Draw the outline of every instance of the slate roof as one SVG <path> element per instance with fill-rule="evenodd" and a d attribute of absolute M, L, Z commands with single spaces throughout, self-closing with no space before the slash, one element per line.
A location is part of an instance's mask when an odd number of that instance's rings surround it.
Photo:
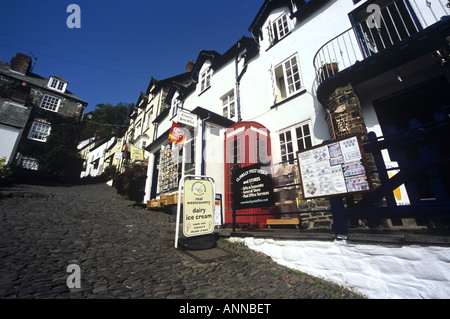
<path fill-rule="evenodd" d="M 29 117 L 31 110 L 23 106 L 19 106 L 15 103 L 10 102 L 2 100 L 0 100 L 0 124 L 15 127 L 20 129 L 24 127 Z"/>
<path fill-rule="evenodd" d="M 64 93 L 55 91 L 48 88 L 48 83 L 49 79 L 30 72 L 25 75 L 12 71 L 9 64 L 0 61 L 0 74 L 14 79 L 23 82 L 27 82 L 27 83 L 45 90 L 54 94 L 65 96 L 65 97 L 79 101 L 80 103 L 87 104 L 87 103 L 72 93 L 68 89 Z M 65 82 L 68 82 L 61 77 L 57 76 L 52 76 Z"/>

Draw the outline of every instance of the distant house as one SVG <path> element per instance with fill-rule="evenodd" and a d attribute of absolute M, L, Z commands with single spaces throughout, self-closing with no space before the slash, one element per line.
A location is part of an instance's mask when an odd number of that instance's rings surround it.
<path fill-rule="evenodd" d="M 60 125 L 63 121 L 71 122 L 70 128 L 76 130 L 76 124 L 82 120 L 87 103 L 68 90 L 68 82 L 62 76 L 51 76 L 47 78 L 31 72 L 32 58 L 22 53 L 17 53 L 10 63 L 0 62 L 0 137 L 3 146 L 0 155 L 7 156 L 9 164 L 32 170 L 39 170 L 40 166 L 39 159 L 44 153 L 44 147 L 53 131 L 65 130 Z"/>
<path fill-rule="evenodd" d="M 91 176 L 92 177 L 100 176 L 104 172 L 105 168 L 113 164 L 112 161 L 112 155 L 109 151 L 117 144 L 118 139 L 115 133 L 102 138 L 94 139 L 96 138 L 89 139 L 78 144 L 78 149 L 84 161 L 83 167 L 80 178 Z"/>

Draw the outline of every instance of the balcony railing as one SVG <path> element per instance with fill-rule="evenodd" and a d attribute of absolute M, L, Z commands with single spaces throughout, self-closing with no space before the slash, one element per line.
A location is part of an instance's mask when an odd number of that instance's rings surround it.
<path fill-rule="evenodd" d="M 366 6 L 367 11 L 360 15 L 360 21 L 355 24 L 350 28 L 330 40 L 321 47 L 316 54 L 313 61 L 319 85 L 328 78 L 369 57 L 405 39 L 431 25 L 439 21 L 442 17 L 450 14 L 450 10 L 447 0 L 395 0 L 382 7 L 376 5 Z"/>

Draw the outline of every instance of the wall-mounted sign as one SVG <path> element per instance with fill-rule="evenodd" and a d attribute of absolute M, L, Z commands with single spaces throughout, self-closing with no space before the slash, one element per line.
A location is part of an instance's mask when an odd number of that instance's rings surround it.
<path fill-rule="evenodd" d="M 359 193 L 372 191 L 372 184 L 368 171 L 364 152 L 362 148 L 359 136 L 353 136 L 329 142 L 298 152 L 297 157 L 304 199 Z"/>
<path fill-rule="evenodd" d="M 197 123 L 197 115 L 192 114 L 181 110 L 178 110 L 177 119 L 177 123 L 182 124 L 184 124 L 192 127 L 196 127 Z"/>
<path fill-rule="evenodd" d="M 189 179 L 184 181 L 184 192 L 183 207 L 184 211 L 183 218 L 183 232 L 186 237 L 198 236 L 212 233 L 214 229 L 215 200 L 212 181 L 207 179 Z"/>
<path fill-rule="evenodd" d="M 274 206 L 273 186 L 270 168 L 270 166 L 265 167 L 258 164 L 248 166 L 234 170 L 232 175 L 233 187 L 233 198 L 235 209 L 257 208 L 266 207 Z"/>
<path fill-rule="evenodd" d="M 138 148 L 133 145 L 130 145 L 130 158 L 136 160 L 143 160 L 144 158 L 144 151 L 142 149 Z"/>

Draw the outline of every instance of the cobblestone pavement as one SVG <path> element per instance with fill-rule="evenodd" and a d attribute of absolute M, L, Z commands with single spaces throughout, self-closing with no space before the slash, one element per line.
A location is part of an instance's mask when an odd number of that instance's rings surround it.
<path fill-rule="evenodd" d="M 4 190 L 0 202 L 1 227 L 0 232 L 0 298 L 61 298 L 65 299 L 104 298 L 134 299 L 139 298 L 213 299 L 268 298 L 309 298 L 313 299 L 338 298 L 351 299 L 362 297 L 344 288 L 286 268 L 277 264 L 265 255 L 250 250 L 241 244 L 232 243 L 224 238 L 219 239 L 218 246 L 235 253 L 236 257 L 228 258 L 208 263 L 201 263 L 184 252 L 173 248 L 175 223 L 169 215 L 143 209 L 117 195 L 114 189 L 102 184 L 69 186 L 42 186 L 20 185 Z M 66 280 L 71 274 L 66 269 L 71 263 L 80 266 L 81 288 L 67 288 Z M 4 197 L 5 191 L 13 192 L 12 197 Z"/>

